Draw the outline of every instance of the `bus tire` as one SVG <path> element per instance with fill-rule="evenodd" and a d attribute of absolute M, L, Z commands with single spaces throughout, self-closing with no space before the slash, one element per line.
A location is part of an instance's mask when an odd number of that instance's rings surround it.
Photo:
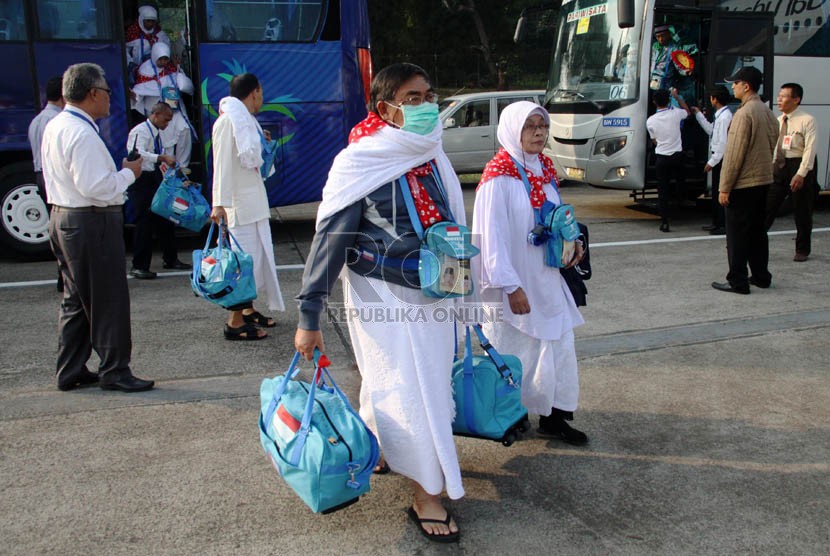
<path fill-rule="evenodd" d="M 45 257 L 51 253 L 48 232 L 48 211 L 45 203 L 39 194 L 34 172 L 18 172 L 5 176 L 0 181 L 0 242 L 6 252 L 11 251 L 14 255 L 26 257 Z"/>

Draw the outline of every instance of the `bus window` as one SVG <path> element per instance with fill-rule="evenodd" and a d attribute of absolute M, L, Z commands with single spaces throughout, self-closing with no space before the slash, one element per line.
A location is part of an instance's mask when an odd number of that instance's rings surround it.
<path fill-rule="evenodd" d="M 320 26 L 321 18 L 325 13 L 323 0 L 285 0 L 277 3 L 271 0 L 252 1 L 230 0 L 208 0 L 206 4 L 207 12 L 208 36 L 210 41 L 231 42 L 309 42 L 315 40 Z"/>
<path fill-rule="evenodd" d="M 86 40 L 110 40 L 112 36 L 112 24 L 111 3 L 106 0 L 37 0 L 38 31 L 41 39 Z"/>
<path fill-rule="evenodd" d="M 22 0 L 0 0 L 0 41 L 21 41 L 26 40 L 25 33 L 26 29 L 23 12 L 23 4 Z"/>

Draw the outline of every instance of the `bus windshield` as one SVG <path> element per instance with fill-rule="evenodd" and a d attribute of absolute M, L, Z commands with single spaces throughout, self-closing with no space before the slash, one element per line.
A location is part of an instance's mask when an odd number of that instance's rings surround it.
<path fill-rule="evenodd" d="M 565 0 L 562 5 L 547 88 L 546 103 L 550 112 L 568 110 L 567 106 L 579 103 L 585 104 L 592 111 L 603 112 L 603 103 L 633 100 L 637 98 L 637 61 L 639 57 L 636 29 L 619 29 L 617 22 L 617 0 Z"/>

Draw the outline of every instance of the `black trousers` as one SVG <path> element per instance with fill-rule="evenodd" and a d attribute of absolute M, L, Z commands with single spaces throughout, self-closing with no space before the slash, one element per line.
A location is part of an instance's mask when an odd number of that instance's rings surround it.
<path fill-rule="evenodd" d="M 144 270 L 149 270 L 152 256 L 154 234 L 158 238 L 162 251 L 163 262 L 170 264 L 175 263 L 178 257 L 174 234 L 175 224 L 157 215 L 150 210 L 153 197 L 158 189 L 162 176 L 159 171 L 143 172 L 130 188 L 128 194 L 136 212 L 135 227 L 133 237 L 133 268 Z"/>
<path fill-rule="evenodd" d="M 722 162 L 714 166 L 711 171 L 712 187 L 712 225 L 717 228 L 725 228 L 725 209 L 719 202 L 719 186 Z"/>
<path fill-rule="evenodd" d="M 749 287 L 747 264 L 757 282 L 768 283 L 772 277 L 768 270 L 769 248 L 765 224 L 766 200 L 769 185 L 764 185 L 742 189 L 731 190 L 729 204 L 726 208 L 726 234 L 729 269 L 727 280 L 733 287 L 740 288 Z"/>
<path fill-rule="evenodd" d="M 664 155 L 656 154 L 656 161 L 655 165 L 658 182 L 658 211 L 663 221 L 667 221 L 669 217 L 669 202 L 672 195 L 671 181 L 674 180 L 678 192 L 682 191 L 685 184 L 683 172 L 683 152 L 678 152 L 671 155 Z"/>
<path fill-rule="evenodd" d="M 805 179 L 802 188 L 794 192 L 790 188 L 790 182 L 797 172 L 802 160 L 801 158 L 787 158 L 783 168 L 776 167 L 774 171 L 774 181 L 769 190 L 767 198 L 766 215 L 766 230 L 771 227 L 781 206 L 788 196 L 792 196 L 794 216 L 797 232 L 795 249 L 797 253 L 809 255 L 811 251 L 811 235 L 813 224 L 813 212 L 817 196 L 819 192 L 816 175 L 816 163 Z"/>
<path fill-rule="evenodd" d="M 65 382 L 87 370 L 86 364 L 94 348 L 100 359 L 99 374 L 101 383 L 112 383 L 130 375 L 131 341 L 130 303 L 125 264 L 125 249 L 123 239 L 123 215 L 120 207 L 111 212 L 65 212 L 59 207 L 53 207 L 49 223 L 50 242 L 64 280 L 64 294 L 59 313 L 59 340 L 57 364 L 57 373 Z"/>

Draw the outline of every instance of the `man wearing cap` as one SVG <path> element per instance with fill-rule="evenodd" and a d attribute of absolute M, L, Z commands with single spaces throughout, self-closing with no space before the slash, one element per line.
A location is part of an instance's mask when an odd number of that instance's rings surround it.
<path fill-rule="evenodd" d="M 719 203 L 726 208 L 726 234 L 729 269 L 726 282 L 713 282 L 712 287 L 721 291 L 749 295 L 751 284 L 765 289 L 771 285 L 771 275 L 768 269 L 769 248 L 765 223 L 767 190 L 773 181 L 772 162 L 778 135 L 777 121 L 768 106 L 763 103 L 757 93 L 763 79 L 762 73 L 755 67 L 744 67 L 727 80 L 732 86 L 733 95 L 742 103 L 735 113 L 729 127 L 720 180 Z M 747 264 L 753 275 L 748 275 Z"/>
<path fill-rule="evenodd" d="M 694 83 L 691 77 L 693 66 L 689 67 L 680 63 L 680 59 L 687 59 L 698 52 L 697 46 L 693 44 L 681 45 L 673 27 L 668 24 L 661 24 L 654 28 L 655 41 L 652 46 L 651 57 L 650 90 L 677 88 L 681 96 L 683 96 L 687 103 L 692 103 L 694 99 Z M 683 53 L 685 57 L 679 57 L 674 53 Z"/>
<path fill-rule="evenodd" d="M 792 195 L 795 221 L 797 230 L 794 261 L 803 262 L 807 260 L 811 250 L 812 215 L 818 189 L 816 174 L 816 151 L 815 146 L 817 131 L 815 118 L 799 108 L 803 97 L 803 89 L 798 83 L 785 83 L 780 89 L 777 99 L 777 105 L 782 114 L 779 118 L 779 135 L 774 158 L 774 181 L 767 196 L 766 229 L 771 227 L 781 205 L 788 196 Z"/>
<path fill-rule="evenodd" d="M 718 199 L 720 178 L 723 156 L 726 146 L 728 128 L 732 120 L 732 111 L 727 107 L 732 97 L 724 85 L 717 85 L 710 92 L 710 103 L 715 111 L 714 120 L 711 124 L 705 117 L 698 107 L 691 108 L 700 126 L 710 137 L 710 143 L 709 147 L 710 155 L 704 168 L 704 173 L 711 173 L 712 225 L 703 227 L 713 235 L 725 235 L 725 212 Z"/>

